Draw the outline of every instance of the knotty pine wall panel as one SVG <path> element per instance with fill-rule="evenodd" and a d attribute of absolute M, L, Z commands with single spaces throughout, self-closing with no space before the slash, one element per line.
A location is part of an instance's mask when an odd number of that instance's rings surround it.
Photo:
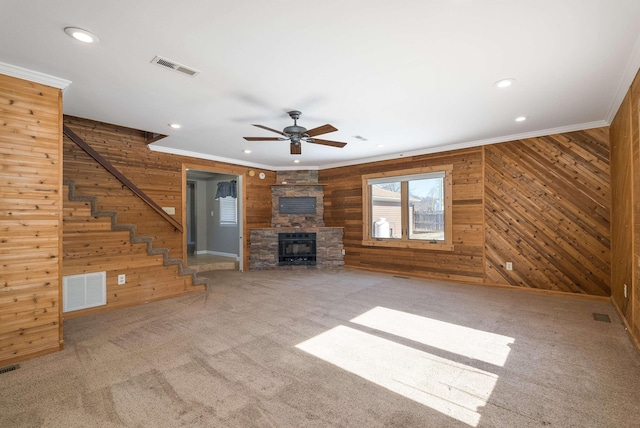
<path fill-rule="evenodd" d="M 478 283 L 483 281 L 483 209 L 482 148 L 473 148 L 464 150 L 412 157 L 324 170 L 319 171 L 319 179 L 321 184 L 325 185 L 325 224 L 330 227 L 344 227 L 345 266 L 363 269 L 431 278 Z M 365 174 L 441 165 L 453 164 L 452 214 L 454 219 L 453 236 L 454 251 L 439 251 L 423 249 L 389 248 L 362 246 L 362 201 L 361 176 Z"/>
<path fill-rule="evenodd" d="M 608 128 L 590 130 L 515 141 L 485 146 L 485 208 L 486 282 L 491 283 L 603 296 L 609 295 L 611 291 L 609 149 Z M 513 262 L 513 271 L 505 270 L 505 262 Z"/>
<path fill-rule="evenodd" d="M 185 202 L 184 187 L 184 166 L 216 172 L 243 175 L 244 228 L 246 239 L 244 239 L 244 266 L 248 267 L 249 244 L 248 229 L 269 227 L 271 220 L 271 201 L 270 186 L 275 183 L 275 172 L 257 170 L 253 177 L 247 173 L 254 168 L 151 151 L 145 144 L 142 131 L 65 115 L 64 121 L 69 127 L 162 207 L 176 207 L 175 219 L 182 224 L 182 207 Z M 121 184 L 66 137 L 64 143 L 64 177 L 76 181 L 77 194 L 99 196 L 99 209 L 118 211 L 118 222 L 136 224 L 138 235 L 153 236 L 155 247 L 169 248 L 171 257 L 183 258 L 186 253 L 184 246 L 184 234 L 177 231 Z M 265 172 L 266 178 L 262 180 L 258 178 L 258 172 Z"/>
<path fill-rule="evenodd" d="M 636 77 L 610 127 L 612 152 L 611 159 L 612 181 L 612 300 L 623 315 L 637 344 L 640 342 L 640 146 L 640 75 Z M 627 296 L 624 295 L 624 284 L 627 284 Z"/>
<path fill-rule="evenodd" d="M 612 298 L 627 319 L 631 319 L 631 305 L 629 305 L 629 299 L 624 297 L 624 284 L 631 288 L 633 272 L 633 226 L 632 185 L 633 178 L 632 171 L 631 116 L 632 116 L 630 91 L 626 96 L 610 128 L 611 136 L 611 160 L 612 170 L 611 174 L 612 198 Z"/>
<path fill-rule="evenodd" d="M 62 349 L 61 303 L 60 296 L 61 260 L 62 182 L 61 91 L 57 89 L 0 74 L 0 366 Z"/>
<path fill-rule="evenodd" d="M 611 285 L 609 150 L 608 128 L 597 129 L 492 145 L 479 148 L 324 170 L 320 171 L 320 180 L 325 186 L 325 223 L 329 226 L 345 226 L 345 266 L 441 279 L 532 288 L 602 296 L 609 295 Z M 368 173 L 397 170 L 448 163 L 453 163 L 453 230 L 454 252 L 362 246 L 362 201 L 361 176 Z M 503 264 L 510 260 L 515 268 L 506 272 Z"/>
<path fill-rule="evenodd" d="M 632 128 L 631 132 L 633 181 L 631 198 L 633 207 L 633 218 L 634 250 L 632 262 L 633 268 L 633 282 L 629 299 L 631 303 L 631 316 L 629 317 L 631 330 L 637 344 L 640 344 L 640 74 L 636 76 L 631 88 L 631 124 Z"/>
<path fill-rule="evenodd" d="M 106 271 L 106 305 L 92 308 L 64 313 L 64 320 L 114 309 L 136 305 L 177 296 L 194 291 L 203 291 L 203 286 L 193 286 L 190 276 L 180 276 L 177 265 L 164 266 L 162 255 L 148 255 L 145 243 L 131 244 L 129 231 L 112 231 L 109 217 L 92 217 L 90 203 L 65 200 L 64 205 L 63 230 L 63 275 L 72 275 Z M 117 285 L 118 274 L 126 274 L 126 284 Z"/>

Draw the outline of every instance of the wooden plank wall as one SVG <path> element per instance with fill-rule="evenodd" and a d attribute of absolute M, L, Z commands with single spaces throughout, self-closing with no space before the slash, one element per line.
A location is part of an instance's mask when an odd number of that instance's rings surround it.
<path fill-rule="evenodd" d="M 62 207 L 61 128 L 62 119 L 61 106 L 62 95 L 60 90 L 0 74 L 0 366 L 62 349 L 62 333 L 60 303 L 60 260 Z"/>
<path fill-rule="evenodd" d="M 624 317 L 637 344 L 640 344 L 640 146 L 640 74 L 635 79 L 615 117 L 610 128 L 611 134 L 612 206 L 612 300 Z M 627 284 L 627 297 L 624 296 L 624 284 Z"/>
<path fill-rule="evenodd" d="M 640 74 L 635 79 L 631 88 L 632 98 L 631 109 L 632 107 L 632 158 L 633 180 L 632 193 L 629 197 L 632 199 L 633 209 L 633 232 L 634 236 L 633 257 L 633 284 L 631 290 L 632 294 L 630 300 L 632 303 L 631 309 L 630 324 L 632 334 L 636 340 L 636 344 L 640 344 Z"/>
<path fill-rule="evenodd" d="M 485 147 L 486 281 L 492 283 L 603 296 L 610 294 L 610 201 L 608 128 L 590 130 L 496 144 Z M 513 263 L 513 271 L 507 271 L 504 264 L 509 261 Z"/>
<path fill-rule="evenodd" d="M 612 299 L 628 320 L 630 316 L 631 306 L 628 299 L 624 297 L 624 285 L 632 286 L 633 258 L 633 238 L 632 173 L 631 132 L 631 95 L 630 92 L 625 98 L 610 128 L 611 136 L 611 156 L 612 172 L 611 176 L 612 196 Z"/>
<path fill-rule="evenodd" d="M 493 145 L 477 148 L 325 170 L 320 170 L 320 180 L 325 186 L 325 223 L 329 226 L 345 226 L 345 266 L 439 279 L 522 287 L 604 296 L 610 292 L 609 169 L 608 128 L 592 130 Z M 446 252 L 361 246 L 362 196 L 360 176 L 367 173 L 398 170 L 453 162 L 453 198 L 454 252 Z M 514 270 L 507 272 L 503 266 L 506 261 L 512 261 Z"/>
<path fill-rule="evenodd" d="M 90 202 L 70 201 L 65 196 L 64 205 L 63 228 L 63 276 L 100 272 L 106 272 L 106 305 L 97 307 L 64 313 L 64 320 L 113 309 L 140 304 L 177 296 L 194 291 L 203 291 L 205 286 L 199 285 L 194 286 L 190 275 L 179 275 L 179 268 L 175 265 L 163 266 L 163 255 L 148 255 L 146 243 L 131 243 L 129 231 L 111 230 L 111 217 L 92 217 Z M 126 275 L 126 283 L 119 285 L 116 278 L 121 274 Z M 69 190 L 65 187 L 65 194 Z"/>
<path fill-rule="evenodd" d="M 102 155 L 162 207 L 176 207 L 175 219 L 182 223 L 181 196 L 181 170 L 163 154 L 152 152 L 146 148 L 142 132 L 130 129 L 91 122 L 65 116 L 64 122 L 86 142 Z M 64 177 L 76 182 L 77 194 L 95 196 L 99 198 L 99 210 L 117 210 L 119 223 L 136 224 L 138 234 L 154 237 L 154 246 L 171 249 L 170 257 L 182 258 L 182 234 L 146 205 L 134 194 L 72 142 L 64 137 Z"/>
<path fill-rule="evenodd" d="M 324 170 L 319 171 L 319 182 L 325 185 L 325 225 L 331 227 L 344 227 L 345 266 L 356 268 L 439 279 L 479 283 L 483 282 L 483 212 L 482 147 L 456 151 L 411 157 Z M 370 247 L 362 247 L 362 201 L 361 176 L 365 174 L 442 165 L 453 164 L 453 235 L 454 251 L 437 251 L 425 249 Z"/>
<path fill-rule="evenodd" d="M 243 176 L 244 210 L 244 229 L 248 239 L 248 230 L 252 228 L 269 227 L 271 220 L 271 201 L 270 186 L 275 183 L 275 172 L 218 162 L 151 151 L 146 145 L 142 131 L 65 115 L 63 122 L 103 156 L 162 207 L 176 207 L 175 218 L 181 223 L 186 197 L 184 193 L 185 171 L 187 167 Z M 170 248 L 170 257 L 183 258 L 186 252 L 184 246 L 184 234 L 177 231 L 130 191 L 122 188 L 121 184 L 74 144 L 65 137 L 64 142 L 64 177 L 76 181 L 77 194 L 98 196 L 101 210 L 118 210 L 118 222 L 135 224 L 139 235 L 154 236 L 154 247 Z M 244 265 L 248 266 L 249 241 L 244 238 Z M 258 172 L 264 172 L 267 177 L 263 180 L 259 179 Z M 249 170 L 256 172 L 253 176 L 248 175 Z"/>

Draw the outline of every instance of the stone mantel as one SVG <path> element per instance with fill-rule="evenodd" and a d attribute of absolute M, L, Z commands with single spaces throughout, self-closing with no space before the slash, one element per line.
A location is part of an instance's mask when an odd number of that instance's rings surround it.
<path fill-rule="evenodd" d="M 275 230 L 275 233 L 317 233 L 330 231 L 335 230 L 339 230 L 342 234 L 344 227 L 328 227 L 320 226 L 288 227 L 283 226 L 281 227 L 257 228 L 251 229 L 251 231 L 270 231 Z"/>
<path fill-rule="evenodd" d="M 274 187 L 295 187 L 314 186 L 312 187 L 320 186 L 320 187 L 324 186 L 324 184 L 314 183 L 294 183 L 285 182 L 281 183 L 277 183 L 270 186 L 273 188 Z"/>

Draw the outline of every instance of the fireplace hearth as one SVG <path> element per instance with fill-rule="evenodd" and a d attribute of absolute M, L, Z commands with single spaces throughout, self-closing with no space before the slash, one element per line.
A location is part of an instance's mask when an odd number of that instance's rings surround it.
<path fill-rule="evenodd" d="M 278 233 L 278 261 L 280 266 L 295 265 L 316 265 L 316 233 Z"/>

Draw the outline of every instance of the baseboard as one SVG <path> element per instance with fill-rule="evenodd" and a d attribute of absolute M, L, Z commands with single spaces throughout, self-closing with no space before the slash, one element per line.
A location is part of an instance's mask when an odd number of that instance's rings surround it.
<path fill-rule="evenodd" d="M 235 258 L 236 261 L 239 261 L 239 257 L 237 254 L 229 253 L 214 251 L 207 250 L 204 254 L 212 255 L 216 255 L 226 257 Z"/>
<path fill-rule="evenodd" d="M 633 331 L 627 320 L 613 298 L 610 298 L 610 301 L 620 318 L 631 340 L 640 355 L 640 343 L 639 339 L 634 336 Z"/>
<path fill-rule="evenodd" d="M 62 350 L 62 346 L 59 345 L 51 347 L 42 350 L 12 358 L 5 360 L 0 361 L 0 367 L 8 366 L 9 365 L 28 360 L 38 357 L 53 353 L 58 352 Z"/>
<path fill-rule="evenodd" d="M 174 298 L 197 292 L 206 292 L 206 288 L 204 284 L 197 284 L 199 285 L 194 285 L 183 291 L 152 298 L 142 301 L 131 301 L 124 304 L 118 304 L 114 303 L 80 310 L 67 312 L 63 313 L 63 322 L 69 320 L 91 315 L 94 315 L 120 309 L 143 305 L 160 301 Z"/>
<path fill-rule="evenodd" d="M 452 279 L 436 277 L 425 274 L 401 272 L 357 266 L 349 266 L 345 265 L 345 268 L 396 275 L 400 275 L 419 279 L 423 279 L 469 285 L 490 287 L 523 292 L 577 298 L 595 301 L 610 302 L 611 298 L 608 296 L 599 296 L 575 293 L 552 290 L 523 287 L 493 283 L 483 282 L 478 282 L 466 281 L 462 279 Z"/>

